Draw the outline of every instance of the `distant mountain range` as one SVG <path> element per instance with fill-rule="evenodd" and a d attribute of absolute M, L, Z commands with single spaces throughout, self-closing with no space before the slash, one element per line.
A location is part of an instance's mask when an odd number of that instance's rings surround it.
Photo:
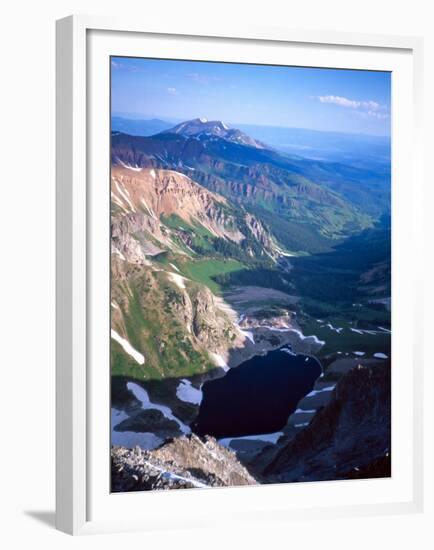
<path fill-rule="evenodd" d="M 111 121 L 112 131 L 120 131 L 131 135 L 148 136 L 156 134 L 173 126 L 173 123 L 155 118 L 151 119 L 136 119 L 118 116 L 112 116 Z"/>
<path fill-rule="evenodd" d="M 391 141 L 389 136 L 377 136 L 353 134 L 305 129 L 247 124 L 236 124 L 237 129 L 255 140 L 287 153 L 309 159 L 343 163 L 359 167 L 370 168 L 390 174 Z M 114 114 L 112 118 L 112 130 L 118 131 L 132 135 L 150 136 L 173 128 L 178 122 L 158 119 L 136 119 Z M 225 126 L 232 127 L 231 123 Z"/>
<path fill-rule="evenodd" d="M 129 167 L 177 170 L 210 190 L 226 197 L 234 203 L 242 205 L 266 225 L 288 250 L 312 252 L 329 249 L 331 241 L 345 237 L 373 225 L 376 219 L 388 211 L 390 200 L 390 181 L 387 174 L 337 163 L 311 160 L 281 152 L 250 137 L 240 130 L 230 128 L 222 122 L 195 119 L 182 123 L 151 136 L 136 136 L 117 131 L 112 132 L 112 163 Z"/>

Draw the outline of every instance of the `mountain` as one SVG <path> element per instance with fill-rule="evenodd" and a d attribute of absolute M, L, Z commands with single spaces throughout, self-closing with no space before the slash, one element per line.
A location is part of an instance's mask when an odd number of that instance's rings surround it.
<path fill-rule="evenodd" d="M 387 475 L 390 426 L 390 381 L 388 377 L 390 350 L 390 238 L 387 176 L 344 164 L 307 159 L 279 152 L 222 123 L 194 119 L 150 136 L 136 136 L 114 131 L 111 138 L 111 394 L 112 490 L 117 491 L 181 488 L 356 477 L 362 472 Z M 321 362 L 322 374 L 279 432 L 217 442 L 207 433 L 201 439 L 194 434 L 202 400 L 207 400 L 205 386 L 251 358 L 265 357 L 272 349 L 291 363 L 293 355 L 315 355 Z M 251 375 L 247 384 L 259 384 Z M 228 406 L 223 394 L 220 406 Z M 261 381 L 258 396 L 265 392 Z"/>
<path fill-rule="evenodd" d="M 391 384 L 390 362 L 369 366 L 356 366 L 340 379 L 335 388 L 330 402 L 318 411 L 306 428 L 297 434 L 291 441 L 276 448 L 265 451 L 264 455 L 271 458 L 262 473 L 269 483 L 320 480 L 343 479 L 359 477 L 390 477 Z M 366 470 L 368 475 L 362 476 L 360 470 Z M 265 457 L 261 457 L 258 461 L 263 463 Z"/>
<path fill-rule="evenodd" d="M 238 256 L 242 259 L 243 254 L 247 257 L 272 257 L 276 252 L 276 245 L 261 223 L 242 208 L 229 204 L 227 199 L 214 193 L 199 185 L 184 174 L 173 170 L 149 169 L 124 164 L 112 167 L 112 219 L 115 223 L 111 233 L 116 251 L 127 258 L 132 253 L 137 256 L 139 248 L 130 246 L 131 226 L 135 224 L 141 230 L 143 258 L 147 255 L 155 255 L 165 250 L 187 255 L 195 252 L 218 251 L 218 247 L 226 247 L 227 255 Z"/>
<path fill-rule="evenodd" d="M 172 123 L 167 121 L 155 118 L 151 119 L 138 119 L 122 117 L 122 116 L 113 115 L 111 118 L 111 127 L 112 131 L 118 131 L 132 135 L 147 136 L 153 135 L 163 131 L 172 127 Z"/>
<path fill-rule="evenodd" d="M 280 234 L 280 242 L 286 248 L 292 251 L 316 252 L 329 249 L 335 241 L 373 225 L 374 220 L 388 209 L 390 193 L 387 178 L 368 171 L 333 163 L 327 163 L 294 157 L 265 147 L 254 140 L 254 145 L 239 143 L 228 138 L 228 130 L 219 122 L 202 122 L 197 119 L 180 124 L 167 131 L 150 137 L 132 136 L 120 133 L 112 134 L 112 163 L 137 167 L 172 169 L 187 175 L 199 184 L 243 206 L 270 228 L 271 232 Z M 252 141 L 248 136 L 242 140 Z"/>
<path fill-rule="evenodd" d="M 308 159 L 329 162 L 333 162 L 361 168 L 373 168 L 377 171 L 382 170 L 390 173 L 391 141 L 389 136 L 379 136 L 312 130 L 308 129 L 265 126 L 246 124 L 239 124 L 239 128 L 251 136 L 262 141 L 279 150 Z"/>
<path fill-rule="evenodd" d="M 383 174 L 390 177 L 391 140 L 389 136 L 379 136 L 343 133 L 326 131 L 247 124 L 228 124 L 227 126 L 241 130 L 244 134 L 275 149 L 290 154 L 295 157 L 326 162 L 338 163 Z M 112 130 L 132 135 L 149 136 L 168 130 L 175 124 L 162 119 L 138 119 L 117 114 L 112 116 Z"/>
<path fill-rule="evenodd" d="M 112 287 L 112 328 L 114 332 L 112 372 L 117 375 L 134 374 L 140 378 L 160 378 L 170 375 L 187 375 L 206 371 L 215 367 L 215 358 L 209 356 L 209 352 L 220 354 L 226 352 L 229 347 L 243 347 L 246 337 L 235 327 L 232 319 L 221 309 L 213 292 L 218 287 L 211 277 L 215 274 L 238 270 L 258 262 L 272 264 L 278 250 L 274 240 L 258 220 L 242 208 L 229 204 L 226 199 L 205 189 L 183 174 L 173 171 L 124 165 L 112 167 L 111 197 Z"/>
<path fill-rule="evenodd" d="M 219 138 L 229 142 L 261 149 L 267 148 L 264 144 L 252 138 L 240 130 L 235 128 L 231 128 L 221 121 L 209 121 L 204 118 L 197 118 L 179 124 L 172 128 L 164 130 L 162 134 L 174 134 L 181 135 L 185 137 L 193 137 L 199 140 L 209 140 L 213 138 Z"/>

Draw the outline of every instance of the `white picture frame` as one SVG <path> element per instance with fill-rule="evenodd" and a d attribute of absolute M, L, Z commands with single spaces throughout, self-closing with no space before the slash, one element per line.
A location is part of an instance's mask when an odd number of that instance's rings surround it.
<path fill-rule="evenodd" d="M 328 517 L 413 512 L 422 510 L 423 476 L 422 453 L 422 387 L 423 371 L 422 344 L 414 345 L 421 313 L 423 272 L 421 258 L 423 195 L 421 149 L 422 40 L 418 38 L 277 29 L 221 29 L 192 24 L 190 28 L 174 28 L 158 23 L 84 16 L 71 16 L 57 22 L 57 124 L 56 178 L 57 182 L 56 307 L 57 346 L 56 357 L 56 528 L 71 534 L 136 530 L 146 530 L 212 525 L 219 510 L 225 507 L 228 522 L 282 520 L 300 517 Z M 92 369 L 96 359 L 105 365 L 109 350 L 104 351 L 109 331 L 104 300 L 108 300 L 108 195 L 96 181 L 108 178 L 109 137 L 107 67 L 102 61 L 112 55 L 143 55 L 143 46 L 155 56 L 195 58 L 199 42 L 201 60 L 214 56 L 222 60 L 269 59 L 270 54 L 284 60 L 291 47 L 291 64 L 338 67 L 383 68 L 394 71 L 393 124 L 393 291 L 399 287 L 399 299 L 393 298 L 394 337 L 392 342 L 394 369 L 392 405 L 407 400 L 407 416 L 394 407 L 392 425 L 394 468 L 391 480 L 365 480 L 346 482 L 327 482 L 225 489 L 114 495 L 108 494 L 109 448 L 107 444 L 109 390 L 104 385 L 109 371 Z"/>

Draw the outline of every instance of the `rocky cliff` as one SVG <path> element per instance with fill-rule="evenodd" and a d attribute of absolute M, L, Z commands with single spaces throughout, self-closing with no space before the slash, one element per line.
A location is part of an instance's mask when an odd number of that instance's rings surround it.
<path fill-rule="evenodd" d="M 202 488 L 247 485 L 254 485 L 258 483 L 238 461 L 233 453 L 218 444 L 215 439 L 208 437 L 203 440 L 194 435 L 177 438 L 159 448 L 152 451 L 144 451 L 139 448 L 129 449 L 122 447 L 113 447 L 111 452 L 112 468 L 112 492 L 118 492 L 163 489 L 173 489 Z"/>
<path fill-rule="evenodd" d="M 272 456 L 271 461 L 265 465 L 263 459 L 259 459 L 256 466 L 260 468 L 268 482 L 283 482 L 333 480 L 359 477 L 362 471 L 373 477 L 390 476 L 391 387 L 390 362 L 368 366 L 359 366 L 354 368 L 337 383 L 331 401 L 316 413 L 309 425 L 299 433 L 274 455 L 268 453 L 268 457 Z"/>

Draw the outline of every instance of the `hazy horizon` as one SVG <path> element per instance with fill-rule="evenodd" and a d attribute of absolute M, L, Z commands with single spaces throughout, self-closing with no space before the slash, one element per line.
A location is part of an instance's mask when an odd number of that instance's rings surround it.
<path fill-rule="evenodd" d="M 347 131 L 327 130 L 322 130 L 304 127 L 296 127 L 251 123 L 247 123 L 228 121 L 220 119 L 212 119 L 204 116 L 209 121 L 217 121 L 219 120 L 232 128 L 244 127 L 248 126 L 284 130 L 291 130 L 322 133 L 356 136 L 371 138 L 383 138 L 390 141 L 391 137 L 390 135 L 380 135 Z M 198 119 L 201 117 L 183 118 L 168 118 L 163 115 L 143 115 L 134 113 L 122 112 L 112 112 L 112 118 L 118 118 L 127 120 L 146 121 L 160 121 L 173 124 L 174 126 L 182 122 L 190 120 Z"/>

